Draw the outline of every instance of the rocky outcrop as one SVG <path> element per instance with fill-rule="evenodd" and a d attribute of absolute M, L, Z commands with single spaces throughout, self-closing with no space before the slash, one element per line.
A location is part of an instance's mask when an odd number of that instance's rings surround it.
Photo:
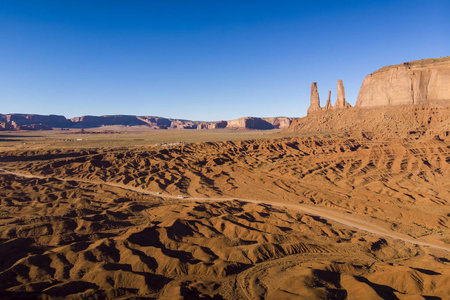
<path fill-rule="evenodd" d="M 326 110 L 328 110 L 333 108 L 331 104 L 331 89 L 328 94 L 328 96 L 326 104 L 324 108 Z"/>
<path fill-rule="evenodd" d="M 196 129 L 221 129 L 225 128 L 232 129 L 254 129 L 258 130 L 277 129 L 285 129 L 289 127 L 293 120 L 292 118 L 284 117 L 261 118 L 253 117 L 245 117 L 234 120 L 224 121 L 225 120 L 214 122 L 203 122 L 197 125 Z"/>
<path fill-rule="evenodd" d="M 273 118 L 261 118 L 265 121 L 271 124 L 274 128 L 275 129 L 285 129 L 289 127 L 292 122 L 292 118 L 282 117 L 275 117 Z"/>
<path fill-rule="evenodd" d="M 222 129 L 227 127 L 228 121 L 220 120 L 222 121 L 210 122 L 201 122 L 201 123 L 197 125 L 197 129 Z"/>
<path fill-rule="evenodd" d="M 172 126 L 172 121 L 166 118 L 150 116 L 136 116 L 137 119 L 141 121 L 146 123 L 148 126 L 162 128 L 168 128 Z"/>
<path fill-rule="evenodd" d="M 345 92 L 342 80 L 338 80 L 337 85 L 337 99 L 334 106 L 333 105 L 333 109 L 345 109 L 351 107 L 351 105 L 345 101 Z"/>
<path fill-rule="evenodd" d="M 411 138 L 430 137 L 436 135 L 447 138 L 450 134 L 450 106 L 438 106 L 427 104 L 419 104 L 417 105 L 400 105 L 393 109 L 389 106 L 362 109 L 354 108 L 343 110 L 332 110 L 325 113 L 317 113 L 294 121 L 287 131 L 312 134 L 328 134 L 332 133 L 346 136 L 381 139 L 396 137 L 403 138 Z"/>
<path fill-rule="evenodd" d="M 249 117 L 240 118 L 235 120 L 226 121 L 227 123 L 226 128 L 237 129 L 255 129 L 259 130 L 280 129 L 285 129 L 289 127 L 293 119 L 285 117 L 263 118 Z"/>
<path fill-rule="evenodd" d="M 356 106 L 363 108 L 411 104 L 427 104 L 448 105 L 450 102 L 450 57 L 427 59 L 415 61 L 384 67 L 367 76 L 363 82 L 358 95 Z"/>
<path fill-rule="evenodd" d="M 308 115 L 318 112 L 322 112 L 327 110 L 336 109 L 346 109 L 351 107 L 351 105 L 345 101 L 345 92 L 342 80 L 338 80 L 337 86 L 338 92 L 338 96 L 334 106 L 331 105 L 331 91 L 329 91 L 328 98 L 325 107 L 320 106 L 319 94 L 317 88 L 317 83 L 315 82 L 312 83 L 311 88 L 310 106 L 307 111 Z"/>
<path fill-rule="evenodd" d="M 223 121 L 214 122 L 210 123 L 207 128 L 208 129 L 222 129 L 227 127 L 228 123 L 227 121 L 221 120 Z"/>
<path fill-rule="evenodd" d="M 227 122 L 227 127 L 225 128 L 252 129 L 260 129 L 265 130 L 270 129 L 274 129 L 274 126 L 270 123 L 260 118 L 248 117 L 245 117 L 234 120 L 231 120 Z"/>
<path fill-rule="evenodd" d="M 313 82 L 311 86 L 311 87 L 310 105 L 307 111 L 308 114 L 321 110 L 320 103 L 319 95 L 317 87 L 317 82 Z"/>

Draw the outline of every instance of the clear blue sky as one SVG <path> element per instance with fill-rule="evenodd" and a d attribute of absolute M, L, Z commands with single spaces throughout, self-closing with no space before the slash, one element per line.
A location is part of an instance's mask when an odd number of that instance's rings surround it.
<path fill-rule="evenodd" d="M 70 117 L 85 115 L 121 114 L 151 115 L 198 120 L 232 119 L 247 116 L 304 116 L 308 107 L 311 83 L 317 80 L 322 104 L 326 101 L 328 90 L 332 89 L 332 102 L 336 99 L 336 81 L 343 79 L 348 102 L 354 105 L 361 83 L 366 75 L 384 66 L 418 59 L 450 55 L 450 1 L 364 1 L 243 1 L 208 0 L 200 1 L 165 1 L 23 0 L 0 0 L 0 113 L 21 113 L 60 114 Z"/>

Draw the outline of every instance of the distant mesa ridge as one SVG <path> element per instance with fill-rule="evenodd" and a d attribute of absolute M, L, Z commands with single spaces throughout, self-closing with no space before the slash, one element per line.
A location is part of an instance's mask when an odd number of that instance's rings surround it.
<path fill-rule="evenodd" d="M 0 130 L 50 130 L 53 128 L 93 128 L 118 125 L 127 126 L 141 126 L 159 129 L 219 129 L 223 128 L 244 129 L 258 129 L 262 130 L 269 129 L 283 129 L 288 128 L 294 118 L 281 117 L 267 118 L 246 117 L 228 121 L 219 121 L 209 122 L 174 119 L 152 116 L 116 115 L 94 116 L 84 116 L 68 119 L 63 116 L 55 115 L 15 114 L 0 114 Z"/>

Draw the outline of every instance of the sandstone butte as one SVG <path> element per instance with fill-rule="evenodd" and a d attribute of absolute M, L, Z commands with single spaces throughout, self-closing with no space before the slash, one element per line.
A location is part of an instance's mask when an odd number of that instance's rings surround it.
<path fill-rule="evenodd" d="M 312 83 L 311 90 L 310 106 L 308 110 L 308 116 L 294 121 L 287 131 L 314 132 L 340 132 L 355 133 L 370 136 L 378 135 L 385 137 L 389 136 L 406 137 L 428 135 L 445 137 L 450 135 L 450 57 L 420 60 L 384 67 L 367 76 L 361 86 L 355 107 L 351 107 L 345 100 L 344 88 L 341 80 L 338 81 L 338 97 L 335 104 L 332 108 L 330 101 L 330 92 L 326 106 L 321 108 L 316 82 Z M 391 106 L 395 106 L 394 111 Z"/>
<path fill-rule="evenodd" d="M 355 107 L 362 108 L 367 108 L 382 107 L 394 105 L 410 105 L 414 104 L 447 105 L 450 103 L 450 56 L 448 57 L 424 59 L 384 67 L 366 76 L 363 82 L 359 92 Z M 338 80 L 338 96 L 335 104 L 332 108 L 330 101 L 330 91 L 325 107 L 321 107 L 316 82 L 312 83 L 311 90 L 310 106 L 308 109 L 308 116 L 312 113 L 338 109 L 346 109 L 352 106 L 346 102 L 344 88 L 342 80 Z"/>
<path fill-rule="evenodd" d="M 450 56 L 442 58 L 435 58 L 406 62 L 401 64 L 384 67 L 366 76 L 361 86 L 355 106 L 363 108 L 376 107 L 392 105 L 417 104 L 438 104 L 436 105 L 448 104 L 450 100 Z"/>

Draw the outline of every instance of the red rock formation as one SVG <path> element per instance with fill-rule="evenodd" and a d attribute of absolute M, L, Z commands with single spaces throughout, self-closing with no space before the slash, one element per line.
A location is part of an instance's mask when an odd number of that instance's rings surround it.
<path fill-rule="evenodd" d="M 329 110 L 333 108 L 332 104 L 331 103 L 331 89 L 328 94 L 328 98 L 326 104 L 324 108 L 325 110 Z"/>
<path fill-rule="evenodd" d="M 311 87 L 310 105 L 307 111 L 307 114 L 310 114 L 314 112 L 319 111 L 321 110 L 320 106 L 320 102 L 319 95 L 317 87 L 317 82 L 313 82 L 311 86 Z"/>
<path fill-rule="evenodd" d="M 351 107 L 351 105 L 345 101 L 345 92 L 342 80 L 338 80 L 337 87 L 337 99 L 333 109 L 345 109 Z"/>
<path fill-rule="evenodd" d="M 71 124 L 64 116 L 50 115 L 21 114 L 20 114 L 9 114 L 5 115 L 0 115 L 0 130 L 50 130 L 54 127 L 66 127 Z"/>
<path fill-rule="evenodd" d="M 250 117 L 243 117 L 245 118 L 240 118 L 235 120 L 231 120 L 227 122 L 227 128 L 251 129 L 274 129 L 274 126 L 268 122 L 260 118 Z"/>
<path fill-rule="evenodd" d="M 291 118 L 283 117 L 275 117 L 273 118 L 262 118 L 263 120 L 268 122 L 273 125 L 274 128 L 277 129 L 285 129 L 289 127 L 292 121 L 292 119 Z"/>
<path fill-rule="evenodd" d="M 360 89 L 356 105 L 358 107 L 364 108 L 408 104 L 430 104 L 449 105 L 450 101 L 450 56 L 448 57 L 419 60 L 401 64 L 384 67 L 367 76 L 364 80 Z"/>
<path fill-rule="evenodd" d="M 148 116 L 118 115 L 92 116 L 84 116 L 67 119 L 62 116 L 52 116 L 17 114 L 12 114 L 4 115 L 0 114 L 0 130 L 50 130 L 54 127 L 63 128 L 89 128 L 118 125 L 125 126 L 145 126 L 162 129 L 216 129 L 229 127 L 233 128 L 250 129 L 271 129 L 278 128 L 283 129 L 288 127 L 293 119 L 283 117 L 267 118 L 259 118 L 249 117 L 231 121 L 204 122 Z"/>
<path fill-rule="evenodd" d="M 326 111 L 332 109 L 346 109 L 351 107 L 351 105 L 345 101 L 345 92 L 342 80 L 338 80 L 337 86 L 338 88 L 338 97 L 334 106 L 332 106 L 330 101 L 331 95 L 331 91 L 329 91 L 328 98 L 325 107 L 321 108 L 320 105 L 319 94 L 317 88 L 317 83 L 313 82 L 311 86 L 311 92 L 310 105 L 307 111 L 308 116 L 312 113 Z"/>
<path fill-rule="evenodd" d="M 223 120 L 221 121 L 216 122 L 212 123 L 209 127 L 208 125 L 208 129 L 221 129 L 226 128 L 226 127 L 228 123 L 228 122 Z"/>

